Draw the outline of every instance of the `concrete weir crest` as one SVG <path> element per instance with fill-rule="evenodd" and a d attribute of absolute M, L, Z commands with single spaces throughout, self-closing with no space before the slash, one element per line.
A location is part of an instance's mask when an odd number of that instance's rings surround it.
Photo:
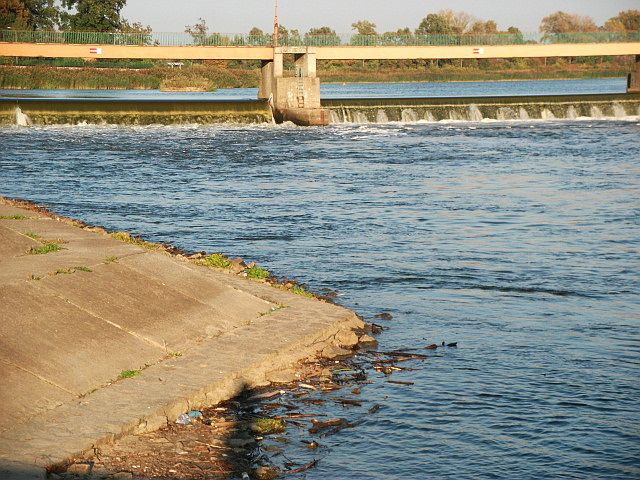
<path fill-rule="evenodd" d="M 276 122 L 290 121 L 298 125 L 309 126 L 320 126 L 327 125 L 330 119 L 329 110 L 321 108 L 320 95 L 320 80 L 317 76 L 317 50 L 313 47 L 274 47 L 273 60 L 262 60 L 261 81 L 258 97 L 262 99 L 269 99 Z M 285 55 L 293 55 L 294 65 L 294 76 L 285 76 L 284 61 Z"/>

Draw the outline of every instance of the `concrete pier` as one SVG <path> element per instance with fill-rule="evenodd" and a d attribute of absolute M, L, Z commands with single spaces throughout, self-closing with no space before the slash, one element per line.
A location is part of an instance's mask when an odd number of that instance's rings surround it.
<path fill-rule="evenodd" d="M 273 61 L 262 61 L 261 83 L 258 95 L 260 99 L 270 99 L 272 106 L 274 119 L 279 123 L 290 121 L 298 125 L 309 126 L 319 126 L 328 125 L 330 116 L 327 111 L 321 107 L 320 98 L 320 79 L 316 76 L 317 66 L 317 53 L 315 48 L 309 47 L 278 47 L 274 49 Z M 293 55 L 294 71 L 292 76 L 285 75 L 284 64 L 285 55 Z"/>
<path fill-rule="evenodd" d="M 240 392 L 245 387 L 265 384 L 296 362 L 322 352 L 327 356 L 353 344 L 359 339 L 352 330 L 365 326 L 352 312 L 338 306 L 307 298 L 228 272 L 199 266 L 185 258 L 169 254 L 151 244 L 119 240 L 98 229 L 91 229 L 44 213 L 22 208 L 0 197 L 0 408 L 0 478 L 44 478 L 45 468 L 60 464 L 122 436 L 158 429 L 190 409 L 215 404 Z"/>

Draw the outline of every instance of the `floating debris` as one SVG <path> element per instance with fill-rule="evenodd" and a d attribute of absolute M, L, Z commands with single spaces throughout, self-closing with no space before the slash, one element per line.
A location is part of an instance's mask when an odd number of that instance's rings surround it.
<path fill-rule="evenodd" d="M 251 431 L 256 434 L 263 435 L 271 435 L 277 433 L 283 433 L 286 429 L 286 423 L 282 419 L 270 418 L 259 418 L 254 421 L 251 426 Z"/>

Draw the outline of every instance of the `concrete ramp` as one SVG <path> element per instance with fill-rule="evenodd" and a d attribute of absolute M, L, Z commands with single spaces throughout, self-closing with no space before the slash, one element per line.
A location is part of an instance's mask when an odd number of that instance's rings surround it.
<path fill-rule="evenodd" d="M 300 297 L 260 282 L 248 280 L 226 272 L 208 269 L 168 254 L 121 241 L 45 214 L 19 208 L 0 198 L 0 391 L 0 475 L 41 475 L 44 467 L 65 462 L 74 456 L 125 434 L 156 429 L 189 408 L 214 403 L 233 395 L 244 386 L 264 383 L 269 374 L 336 343 L 336 334 L 364 326 L 350 311 L 315 300 Z"/>

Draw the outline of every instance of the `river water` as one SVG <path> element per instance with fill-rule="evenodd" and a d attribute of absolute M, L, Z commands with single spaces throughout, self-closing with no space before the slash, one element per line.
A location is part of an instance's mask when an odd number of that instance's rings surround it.
<path fill-rule="evenodd" d="M 297 278 L 314 290 L 337 289 L 339 302 L 373 321 L 377 312 L 391 312 L 394 318 L 380 337 L 380 350 L 419 348 L 441 340 L 460 342 L 457 349 L 437 349 L 419 370 L 394 374 L 394 379 L 415 382 L 413 386 L 391 384 L 372 371 L 373 384 L 362 386 L 363 409 L 378 403 L 383 408 L 360 426 L 322 440 L 327 450 L 317 468 L 306 472 L 306 478 L 640 478 L 640 303 L 639 248 L 640 126 L 637 117 L 617 120 L 400 123 L 368 125 L 341 124 L 319 129 L 264 125 L 179 126 L 161 127 L 72 126 L 0 129 L 0 195 L 35 200 L 62 214 L 114 229 L 136 232 L 151 240 L 172 242 L 183 249 L 217 251 L 254 260 L 279 275 Z M 601 81 L 601 91 L 610 91 L 612 81 Z M 576 82 L 566 82 L 566 93 L 574 93 Z M 492 95 L 502 84 L 485 84 Z"/>

